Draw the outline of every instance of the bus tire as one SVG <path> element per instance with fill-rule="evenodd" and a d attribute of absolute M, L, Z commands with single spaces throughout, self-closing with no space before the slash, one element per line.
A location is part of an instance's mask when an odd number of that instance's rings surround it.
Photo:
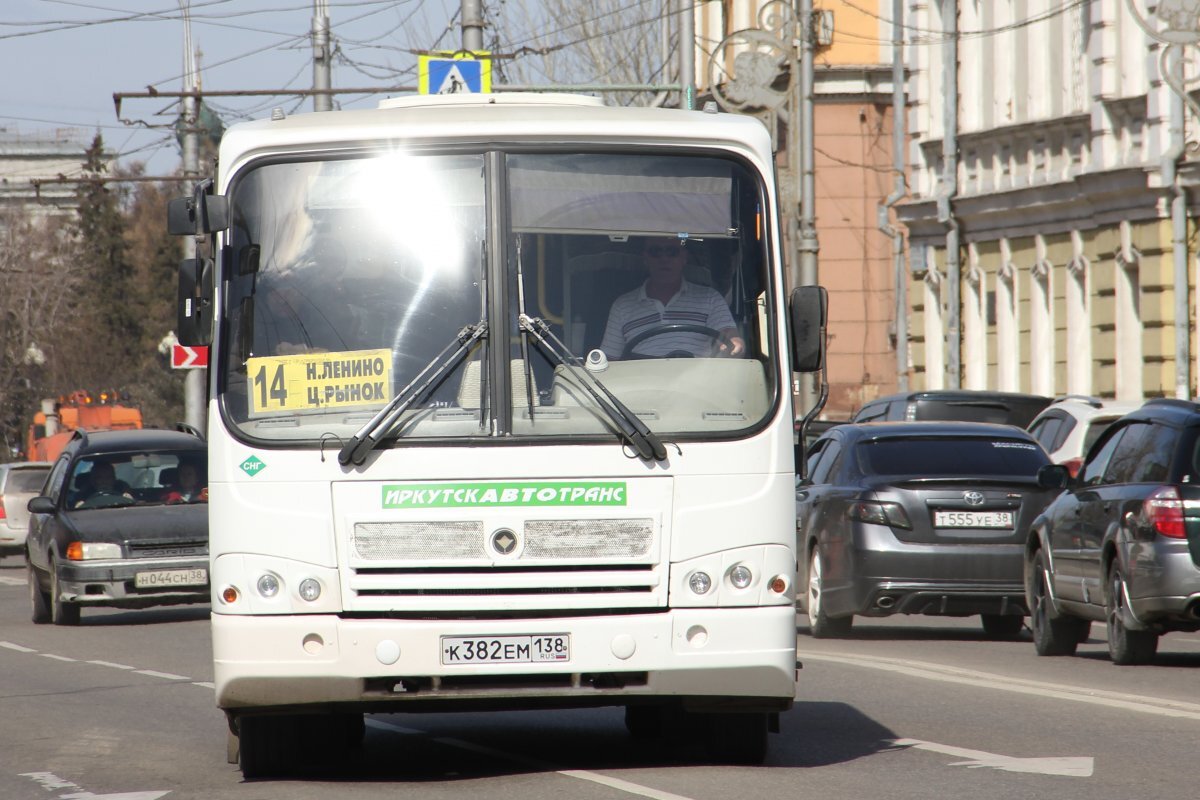
<path fill-rule="evenodd" d="M 294 725 L 289 725 L 289 718 L 284 716 L 246 716 L 240 718 L 238 724 L 238 762 L 245 779 L 286 775 L 293 765 L 294 752 L 298 743 Z"/>
<path fill-rule="evenodd" d="M 714 761 L 724 764 L 751 766 L 761 765 L 765 759 L 768 748 L 769 715 L 764 712 L 743 712 L 739 713 L 721 713 L 708 715 L 708 754 Z"/>

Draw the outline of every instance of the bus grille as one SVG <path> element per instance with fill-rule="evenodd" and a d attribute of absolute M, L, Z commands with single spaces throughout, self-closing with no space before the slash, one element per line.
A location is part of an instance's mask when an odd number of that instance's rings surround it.
<path fill-rule="evenodd" d="M 666 607 L 666 568 L 656 552 L 656 522 L 650 518 L 629 519 L 602 519 L 528 520 L 514 529 L 492 530 L 479 521 L 425 521 L 361 522 L 354 524 L 350 539 L 350 566 L 345 576 L 354 611 L 441 613 L 501 612 L 511 610 L 568 610 Z M 495 537 L 504 533 L 517 544 L 497 549 Z"/>

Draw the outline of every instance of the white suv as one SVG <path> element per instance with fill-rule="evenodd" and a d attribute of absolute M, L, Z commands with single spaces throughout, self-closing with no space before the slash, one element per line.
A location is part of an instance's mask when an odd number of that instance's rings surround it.
<path fill-rule="evenodd" d="M 1117 419 L 1141 407 L 1140 403 L 1119 402 L 1080 395 L 1069 395 L 1056 400 L 1035 417 L 1028 427 L 1028 431 L 1038 440 L 1054 462 L 1065 465 L 1074 477 L 1093 442 Z"/>

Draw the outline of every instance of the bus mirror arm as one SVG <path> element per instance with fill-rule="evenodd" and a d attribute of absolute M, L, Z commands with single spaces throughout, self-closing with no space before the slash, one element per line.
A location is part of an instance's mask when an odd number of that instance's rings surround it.
<path fill-rule="evenodd" d="M 440 352 L 383 408 L 372 417 L 339 451 L 338 460 L 342 466 L 362 466 L 367 456 L 393 427 L 402 414 L 432 385 L 439 381 L 449 368 L 456 365 L 470 348 L 487 333 L 487 324 L 483 319 L 476 324 L 466 326 L 457 333 L 453 341 Z"/>

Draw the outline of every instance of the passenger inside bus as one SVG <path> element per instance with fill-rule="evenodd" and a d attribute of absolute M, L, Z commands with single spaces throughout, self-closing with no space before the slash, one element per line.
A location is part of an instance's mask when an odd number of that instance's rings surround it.
<path fill-rule="evenodd" d="M 688 261 L 688 248 L 686 239 L 667 237 L 647 237 L 642 242 L 641 257 L 647 275 L 643 284 L 617 298 L 609 313 L 601 348 L 609 359 L 623 359 L 644 357 L 741 357 L 746 348 L 726 301 L 715 289 L 688 280 L 683 276 Z"/>

